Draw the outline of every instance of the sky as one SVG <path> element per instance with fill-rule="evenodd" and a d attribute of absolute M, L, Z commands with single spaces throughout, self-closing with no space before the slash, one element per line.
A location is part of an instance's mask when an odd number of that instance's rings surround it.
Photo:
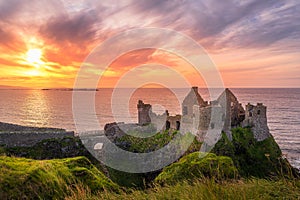
<path fill-rule="evenodd" d="M 196 0 L 104 0 L 100 1 L 92 0 L 0 0 L 0 86 L 40 88 L 69 88 L 73 87 L 81 67 L 85 64 L 89 64 L 89 56 L 106 41 L 121 33 L 139 28 L 162 28 L 175 31 L 191 38 L 202 47 L 216 68 L 223 81 L 225 87 L 261 87 L 265 88 L 274 87 L 299 87 L 300 83 L 300 0 L 294 0 Z M 189 61 L 176 54 L 166 50 L 150 48 L 151 49 L 134 49 L 116 57 L 105 70 L 98 68 L 98 64 L 93 65 L 85 75 L 86 79 L 101 75 L 97 87 L 114 87 L 122 82 L 122 87 L 137 87 L 136 83 L 147 85 L 158 85 L 165 80 L 169 83 L 168 87 L 183 87 L 182 78 L 192 85 L 202 87 L 208 86 L 205 75 L 197 72 Z M 148 41 L 141 37 L 136 37 L 121 41 L 117 44 L 125 47 L 133 41 L 142 43 Z M 191 56 L 200 56 L 193 48 L 183 45 Z M 103 58 L 113 53 L 107 45 L 107 51 L 98 56 Z M 180 42 L 173 39 L 167 42 L 180 46 Z M 155 36 L 159 43 L 163 39 Z M 126 81 L 120 81 L 126 77 Z"/>

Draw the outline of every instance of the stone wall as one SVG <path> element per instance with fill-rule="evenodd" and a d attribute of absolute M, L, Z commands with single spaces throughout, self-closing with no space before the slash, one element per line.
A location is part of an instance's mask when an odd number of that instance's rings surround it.
<path fill-rule="evenodd" d="M 240 126 L 242 122 L 244 119 L 245 114 L 245 110 L 244 109 L 235 96 L 229 89 L 225 89 L 225 90 L 220 96 L 217 100 L 218 104 L 223 108 L 225 112 L 223 117 L 224 119 L 224 126 L 223 131 L 227 133 L 229 133 L 232 128 Z"/>
<path fill-rule="evenodd" d="M 208 130 L 220 130 L 225 132 L 230 140 L 232 139 L 231 130 L 233 128 L 243 126 L 251 126 L 255 138 L 259 141 L 263 140 L 271 136 L 267 123 L 266 108 L 263 104 L 258 103 L 256 107 L 250 104 L 246 106 L 246 111 L 235 96 L 229 89 L 225 89 L 225 91 L 221 94 L 217 100 L 213 101 L 206 105 L 197 103 L 195 96 L 196 97 L 201 95 L 197 92 L 196 88 L 192 88 L 191 92 L 185 99 L 185 103 L 183 103 L 183 106 L 191 106 L 187 104 L 194 104 L 192 112 L 190 114 L 190 109 L 187 109 L 188 112 L 183 113 L 182 118 L 182 126 L 185 132 L 191 132 L 197 135 L 201 138 L 206 134 Z M 202 99 L 201 102 L 204 102 L 202 98 L 200 97 Z"/>
<path fill-rule="evenodd" d="M 168 111 L 166 110 L 164 114 L 159 115 L 153 112 L 150 113 L 151 123 L 152 124 L 155 126 L 158 131 L 163 130 L 165 130 L 166 124 L 167 119 L 169 115 Z"/>
<path fill-rule="evenodd" d="M 171 129 L 169 130 L 180 130 L 181 122 L 181 115 L 177 115 L 175 116 L 168 116 L 166 121 L 166 125 L 165 129 L 167 130 Z"/>
<path fill-rule="evenodd" d="M 207 106 L 207 102 L 203 100 L 201 96 L 199 95 L 198 91 L 198 87 L 192 87 L 190 92 L 189 93 L 185 98 L 182 103 L 182 115 L 191 118 L 193 117 L 193 106 L 195 105 L 199 105 L 197 106 L 203 107 Z"/>
<path fill-rule="evenodd" d="M 250 126 L 255 138 L 259 141 L 261 141 L 271 136 L 267 123 L 267 114 L 266 116 L 267 111 L 267 107 L 262 104 L 263 103 L 259 103 L 255 106 L 250 104 L 246 105 L 246 112 L 245 119 L 243 123 L 243 127 Z"/>
<path fill-rule="evenodd" d="M 139 100 L 138 105 L 137 103 L 138 113 L 138 122 L 140 125 L 144 125 L 150 123 L 151 123 L 150 113 L 152 112 L 152 106 L 149 104 L 144 104 L 143 101 Z"/>
<path fill-rule="evenodd" d="M 170 116 L 167 111 L 162 115 L 157 115 L 151 111 L 151 104 L 145 104 L 140 100 L 137 106 L 138 110 L 139 125 L 143 125 L 153 123 L 159 130 L 162 126 L 163 129 L 178 130 L 183 134 L 189 132 L 202 138 L 208 131 L 211 132 L 220 130 L 225 132 L 230 140 L 232 139 L 231 130 L 234 128 L 244 126 L 251 126 L 255 137 L 259 141 L 270 137 L 270 135 L 267 123 L 266 111 L 266 107 L 261 104 L 257 104 L 257 106 L 249 105 L 246 106 L 246 111 L 236 97 L 229 89 L 225 89 L 223 93 L 217 98 L 219 99 L 210 102 L 204 101 L 199 93 L 197 87 L 193 87 L 182 103 L 182 115 Z"/>

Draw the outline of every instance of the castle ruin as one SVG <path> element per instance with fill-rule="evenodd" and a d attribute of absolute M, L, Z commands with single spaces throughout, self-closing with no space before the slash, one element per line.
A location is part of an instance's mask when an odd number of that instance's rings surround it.
<path fill-rule="evenodd" d="M 138 111 L 138 119 L 139 125 L 143 125 L 151 123 L 164 130 L 179 130 L 183 133 L 191 132 L 196 135 L 199 140 L 203 140 L 208 131 L 211 130 L 221 131 L 225 132 L 230 140 L 232 139 L 231 130 L 232 128 L 241 127 L 250 127 L 256 140 L 261 141 L 271 136 L 267 124 L 267 115 L 266 117 L 267 108 L 262 103 L 258 103 L 256 106 L 250 104 L 246 105 L 245 109 L 235 96 L 229 89 L 225 89 L 223 93 L 215 100 L 210 102 L 204 101 L 198 91 L 198 87 L 192 87 L 191 90 L 182 102 L 182 115 L 170 116 L 167 110 L 163 115 L 157 115 L 152 112 L 152 106 L 149 104 L 145 104 L 140 100 L 137 105 Z"/>

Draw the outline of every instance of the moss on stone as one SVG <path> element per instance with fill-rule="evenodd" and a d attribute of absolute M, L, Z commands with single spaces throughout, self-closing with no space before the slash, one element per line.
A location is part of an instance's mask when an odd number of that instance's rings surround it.
<path fill-rule="evenodd" d="M 168 144 L 178 133 L 179 132 L 175 132 L 169 133 L 169 131 L 163 131 L 165 132 L 155 134 L 151 137 L 145 138 L 137 137 L 130 135 L 126 135 L 116 140 L 116 145 L 125 150 L 136 153 L 146 153 L 157 150 Z"/>
<path fill-rule="evenodd" d="M 184 155 L 197 151 L 199 151 L 202 143 L 197 141 L 192 134 L 188 134 L 182 135 L 176 131 L 173 132 L 167 131 L 155 134 L 151 137 L 145 138 L 141 138 L 130 135 L 126 135 L 117 139 L 115 144 L 124 150 L 136 153 L 147 153 L 153 151 L 158 150 L 162 148 L 171 142 L 176 136 L 180 143 L 175 143 L 175 147 L 166 150 L 173 152 L 175 151 L 182 152 L 182 148 L 188 148 Z M 143 188 L 151 183 L 161 171 L 161 170 L 153 172 L 145 173 L 132 173 L 122 172 L 108 167 L 109 177 L 115 182 L 122 186 L 131 187 Z"/>
<path fill-rule="evenodd" d="M 0 159 L 0 195 L 1 199 L 21 199 L 27 197 L 34 199 L 60 199 L 69 194 L 72 185 L 82 184 L 94 192 L 105 190 L 118 191 L 118 186 L 111 181 L 94 166 L 84 157 L 80 157 L 64 159 L 60 159 L 39 161 L 30 159 L 1 156 Z"/>
<path fill-rule="evenodd" d="M 226 134 L 222 134 L 222 137 L 215 146 L 212 152 L 218 154 L 216 155 L 228 156 L 232 158 L 241 176 L 248 177 L 252 176 L 262 178 L 281 175 L 288 176 L 295 175 L 295 172 L 287 160 L 282 158 L 282 153 L 278 145 L 272 136 L 262 141 L 257 141 L 254 137 L 250 129 L 251 128 L 236 128 L 232 130 L 232 141 L 229 141 Z"/>
<path fill-rule="evenodd" d="M 180 159 L 178 162 L 174 163 L 167 167 L 163 169 L 162 173 L 158 175 L 158 177 L 154 180 L 159 183 L 173 184 L 182 181 L 186 180 L 191 181 L 195 179 L 204 178 L 208 177 L 217 180 L 222 180 L 226 179 L 235 178 L 237 174 L 237 170 L 235 167 L 231 158 L 223 156 L 217 156 L 211 153 L 206 154 L 198 152 L 194 152 Z"/>

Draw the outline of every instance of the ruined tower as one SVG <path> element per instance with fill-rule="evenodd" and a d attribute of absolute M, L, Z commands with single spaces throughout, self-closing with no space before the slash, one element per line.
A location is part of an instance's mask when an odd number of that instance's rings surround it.
<path fill-rule="evenodd" d="M 198 92 L 198 87 L 192 87 L 190 92 L 189 93 L 185 98 L 182 104 L 182 115 L 186 117 L 191 118 L 193 117 L 193 106 L 196 105 L 202 107 L 204 107 L 208 105 L 208 103 L 202 99 L 202 98 Z"/>
<path fill-rule="evenodd" d="M 203 99 L 198 92 L 198 87 L 192 87 L 190 91 L 183 101 L 182 104 L 182 116 L 181 120 L 182 124 L 180 126 L 180 130 L 184 133 L 190 132 L 196 135 L 198 134 L 199 123 L 198 121 L 193 118 L 195 118 L 194 109 L 195 109 L 194 106 L 201 108 L 207 106 L 208 104 L 208 102 L 203 100 Z"/>
<path fill-rule="evenodd" d="M 249 103 L 246 106 L 246 112 L 245 119 L 243 123 L 243 126 L 246 127 L 246 126 L 251 127 L 251 129 L 254 135 L 254 139 L 255 138 L 259 141 L 261 141 L 271 136 L 269 129 L 267 125 L 267 114 L 266 116 L 267 111 L 267 107 L 265 106 L 261 103 L 257 103 L 257 105 L 255 106 Z"/>
<path fill-rule="evenodd" d="M 144 125 L 150 123 L 151 123 L 150 113 L 152 112 L 152 106 L 149 104 L 144 104 L 142 100 L 139 100 L 137 105 L 138 111 L 138 122 L 140 125 Z"/>
<path fill-rule="evenodd" d="M 225 90 L 220 96 L 217 100 L 219 104 L 223 109 L 222 115 L 222 119 L 224 123 L 223 131 L 227 133 L 227 135 L 231 140 L 231 130 L 232 128 L 240 126 L 243 121 L 245 118 L 245 111 L 241 104 L 239 102 L 235 95 L 228 89 L 225 89 Z"/>

